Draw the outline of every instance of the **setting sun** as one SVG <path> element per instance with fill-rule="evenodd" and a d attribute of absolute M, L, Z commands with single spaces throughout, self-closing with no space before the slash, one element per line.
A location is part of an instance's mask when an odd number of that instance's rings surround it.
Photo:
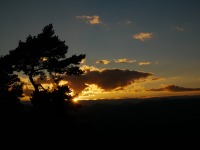
<path fill-rule="evenodd" d="M 73 102 L 76 103 L 78 102 L 78 99 L 77 98 L 73 98 Z"/>

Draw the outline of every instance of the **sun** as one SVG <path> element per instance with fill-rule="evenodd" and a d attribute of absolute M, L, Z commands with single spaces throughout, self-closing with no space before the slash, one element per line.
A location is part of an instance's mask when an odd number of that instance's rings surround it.
<path fill-rule="evenodd" d="M 73 102 L 76 103 L 78 102 L 78 99 L 77 98 L 73 98 Z"/>

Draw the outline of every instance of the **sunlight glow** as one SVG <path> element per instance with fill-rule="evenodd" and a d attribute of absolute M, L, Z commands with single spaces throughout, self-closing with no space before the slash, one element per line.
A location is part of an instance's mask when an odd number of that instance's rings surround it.
<path fill-rule="evenodd" d="M 76 103 L 78 102 L 78 98 L 73 98 L 73 102 Z"/>
<path fill-rule="evenodd" d="M 59 86 L 65 85 L 69 82 L 61 80 L 59 83 Z"/>

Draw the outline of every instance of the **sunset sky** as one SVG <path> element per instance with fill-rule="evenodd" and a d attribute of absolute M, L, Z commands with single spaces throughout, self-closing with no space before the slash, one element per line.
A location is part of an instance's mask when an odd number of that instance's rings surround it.
<path fill-rule="evenodd" d="M 41 32 L 43 27 L 51 23 L 53 24 L 55 32 L 61 40 L 65 40 L 69 48 L 68 56 L 75 54 L 86 54 L 86 60 L 81 63 L 81 68 L 85 71 L 85 75 L 78 77 L 64 77 L 63 84 L 68 83 L 74 91 L 79 94 L 79 99 L 107 99 L 143 97 L 152 97 L 180 95 L 200 95 L 200 11 L 200 0 L 114 0 L 25 0 L 0 0 L 0 17 L 1 21 L 0 28 L 0 55 L 8 54 L 10 50 L 17 48 L 19 40 L 25 41 L 28 35 L 36 35 Z M 22 80 L 27 83 L 24 88 L 27 93 L 32 89 L 27 78 L 22 75 Z M 48 86 L 52 87 L 51 81 L 44 81 L 46 87 Z"/>

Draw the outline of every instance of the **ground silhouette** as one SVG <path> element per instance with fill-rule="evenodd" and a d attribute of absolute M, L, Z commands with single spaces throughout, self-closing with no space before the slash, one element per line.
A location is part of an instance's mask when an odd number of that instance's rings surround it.
<path fill-rule="evenodd" d="M 80 145 L 85 148 L 94 147 L 92 146 L 104 147 L 108 145 L 114 147 L 119 145 L 130 146 L 138 146 L 143 147 L 147 145 L 156 147 L 159 144 L 164 144 L 164 147 L 170 146 L 170 147 L 179 145 L 180 146 L 192 144 L 191 147 L 194 146 L 198 139 L 200 132 L 200 104 L 199 97 L 186 98 L 176 99 L 177 98 L 169 99 L 150 99 L 137 103 L 131 102 L 121 102 L 120 104 L 110 103 L 108 104 L 105 102 L 83 107 L 77 111 L 71 111 L 68 115 L 68 119 L 64 120 L 61 120 L 56 117 L 49 117 L 43 116 L 37 117 L 25 114 L 20 116 L 22 122 L 15 123 L 15 128 L 7 129 L 10 132 L 5 135 L 9 137 L 4 143 L 8 142 L 17 144 L 20 146 L 27 145 L 36 146 L 36 147 L 40 145 L 48 147 L 55 146 L 74 146 L 74 149 Z M 23 143 L 20 143 L 21 140 L 17 138 L 20 134 L 24 136 Z"/>

